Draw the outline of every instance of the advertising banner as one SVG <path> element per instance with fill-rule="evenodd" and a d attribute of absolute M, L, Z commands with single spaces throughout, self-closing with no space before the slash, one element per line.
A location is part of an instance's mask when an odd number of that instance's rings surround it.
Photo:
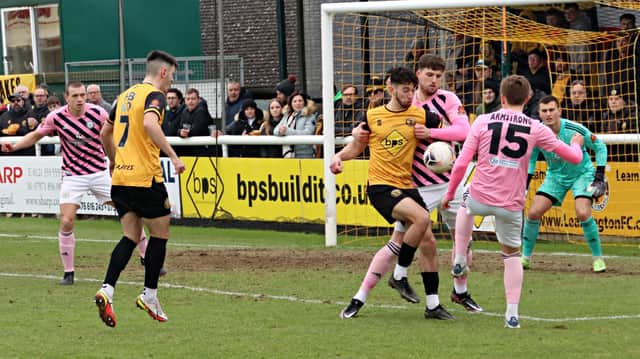
<path fill-rule="evenodd" d="M 603 197 L 594 203 L 592 214 L 596 222 L 601 235 L 636 237 L 640 236 L 640 176 L 640 166 L 636 163 L 626 163 L 610 162 L 605 173 L 608 185 L 608 190 Z M 583 234 L 580 222 L 575 214 L 575 203 L 571 191 L 569 191 L 561 207 L 554 207 L 546 213 L 541 220 L 540 233 Z M 528 208 L 538 187 L 542 184 L 545 176 L 546 163 L 538 161 L 529 192 L 526 207 Z"/>
<path fill-rule="evenodd" d="M 31 92 L 36 89 L 36 81 L 35 74 L 16 74 L 12 75 L 0 75 L 0 101 L 4 104 L 8 104 L 8 97 L 14 93 L 17 86 L 22 85 L 26 86 Z"/>
<path fill-rule="evenodd" d="M 2 156 L 0 164 L 0 213 L 28 213 L 55 214 L 59 213 L 59 194 L 61 182 L 61 157 L 56 156 L 36 157 L 18 157 Z M 161 159 L 167 189 L 172 207 L 172 216 L 180 217 L 179 180 L 173 169 L 169 159 Z M 94 215 L 116 215 L 115 210 L 109 205 L 105 205 L 98 202 L 94 195 L 89 192 L 83 198 L 78 213 Z"/>

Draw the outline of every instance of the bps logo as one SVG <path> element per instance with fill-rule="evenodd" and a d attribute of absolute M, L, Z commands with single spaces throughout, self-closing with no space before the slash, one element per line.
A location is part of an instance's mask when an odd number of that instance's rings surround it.
<path fill-rule="evenodd" d="M 403 149 L 408 142 L 408 140 L 401 134 L 395 130 L 388 135 L 388 136 L 383 139 L 381 143 L 383 148 L 390 152 L 394 156 Z"/>

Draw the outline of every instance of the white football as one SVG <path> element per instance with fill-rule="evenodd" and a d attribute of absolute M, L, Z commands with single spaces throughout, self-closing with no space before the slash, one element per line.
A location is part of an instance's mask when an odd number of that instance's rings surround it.
<path fill-rule="evenodd" d="M 451 170 L 452 167 L 456 158 L 455 151 L 449 143 L 441 141 L 437 141 L 430 144 L 425 151 L 423 159 L 425 166 L 435 173 L 443 173 Z"/>

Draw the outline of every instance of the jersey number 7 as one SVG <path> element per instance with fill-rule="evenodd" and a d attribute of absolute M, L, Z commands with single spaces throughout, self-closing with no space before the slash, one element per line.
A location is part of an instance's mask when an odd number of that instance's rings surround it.
<path fill-rule="evenodd" d="M 128 137 L 129 124 L 129 120 L 128 115 L 121 115 L 119 118 L 119 122 L 125 124 L 125 127 L 121 138 L 118 144 L 118 147 L 124 147 Z"/>

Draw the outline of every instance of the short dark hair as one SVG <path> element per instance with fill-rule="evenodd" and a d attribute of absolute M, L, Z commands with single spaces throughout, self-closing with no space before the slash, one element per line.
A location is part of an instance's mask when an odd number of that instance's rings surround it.
<path fill-rule="evenodd" d="M 177 67 L 177 60 L 173 56 L 166 52 L 159 50 L 154 50 L 148 54 L 147 59 L 146 58 L 147 63 L 153 61 L 160 61 L 164 62 L 169 65 Z"/>
<path fill-rule="evenodd" d="M 429 69 L 439 71 L 444 71 L 446 67 L 444 60 L 439 56 L 431 54 L 423 54 L 418 61 L 418 69 Z"/>
<path fill-rule="evenodd" d="M 571 8 L 575 9 L 576 10 L 580 10 L 579 5 L 576 3 L 567 3 L 564 8 L 565 10 L 565 11 Z"/>
<path fill-rule="evenodd" d="M 355 93 L 353 94 L 358 95 L 358 89 L 355 85 L 351 84 L 347 84 L 343 86 L 341 90 L 343 92 L 349 88 L 354 88 L 355 92 Z"/>
<path fill-rule="evenodd" d="M 61 102 L 59 98 L 57 96 L 53 95 L 49 97 L 47 101 L 47 105 L 57 104 L 61 104 Z"/>
<path fill-rule="evenodd" d="M 82 82 L 78 81 L 71 81 L 73 82 L 69 82 L 66 87 L 65 92 L 67 95 L 69 92 L 69 88 L 73 88 L 84 87 L 84 85 Z"/>
<path fill-rule="evenodd" d="M 636 22 L 636 18 L 634 14 L 629 13 L 625 13 L 620 16 L 619 21 L 626 20 L 624 19 L 631 21 L 631 22 L 635 28 Z"/>
<path fill-rule="evenodd" d="M 389 74 L 390 80 L 392 84 L 412 84 L 414 87 L 418 85 L 418 80 L 416 74 L 411 70 L 407 68 L 403 67 L 396 67 L 389 70 Z"/>
<path fill-rule="evenodd" d="M 547 104 L 553 102 L 555 102 L 558 108 L 560 108 L 560 103 L 556 97 L 552 95 L 548 95 L 543 97 L 539 100 L 539 104 Z"/>
<path fill-rule="evenodd" d="M 524 76 L 518 75 L 510 75 L 502 80 L 500 87 L 500 91 L 501 95 L 505 97 L 508 104 L 511 105 L 523 105 L 532 92 L 530 84 L 528 80 Z"/>
<path fill-rule="evenodd" d="M 186 92 L 186 95 L 192 94 L 196 94 L 197 97 L 200 97 L 199 92 L 197 89 L 193 88 L 189 88 Z"/>
<path fill-rule="evenodd" d="M 167 94 L 170 93 L 174 93 L 181 102 L 183 99 L 183 95 L 181 91 L 179 89 L 175 88 L 169 88 L 171 89 L 167 90 Z"/>

